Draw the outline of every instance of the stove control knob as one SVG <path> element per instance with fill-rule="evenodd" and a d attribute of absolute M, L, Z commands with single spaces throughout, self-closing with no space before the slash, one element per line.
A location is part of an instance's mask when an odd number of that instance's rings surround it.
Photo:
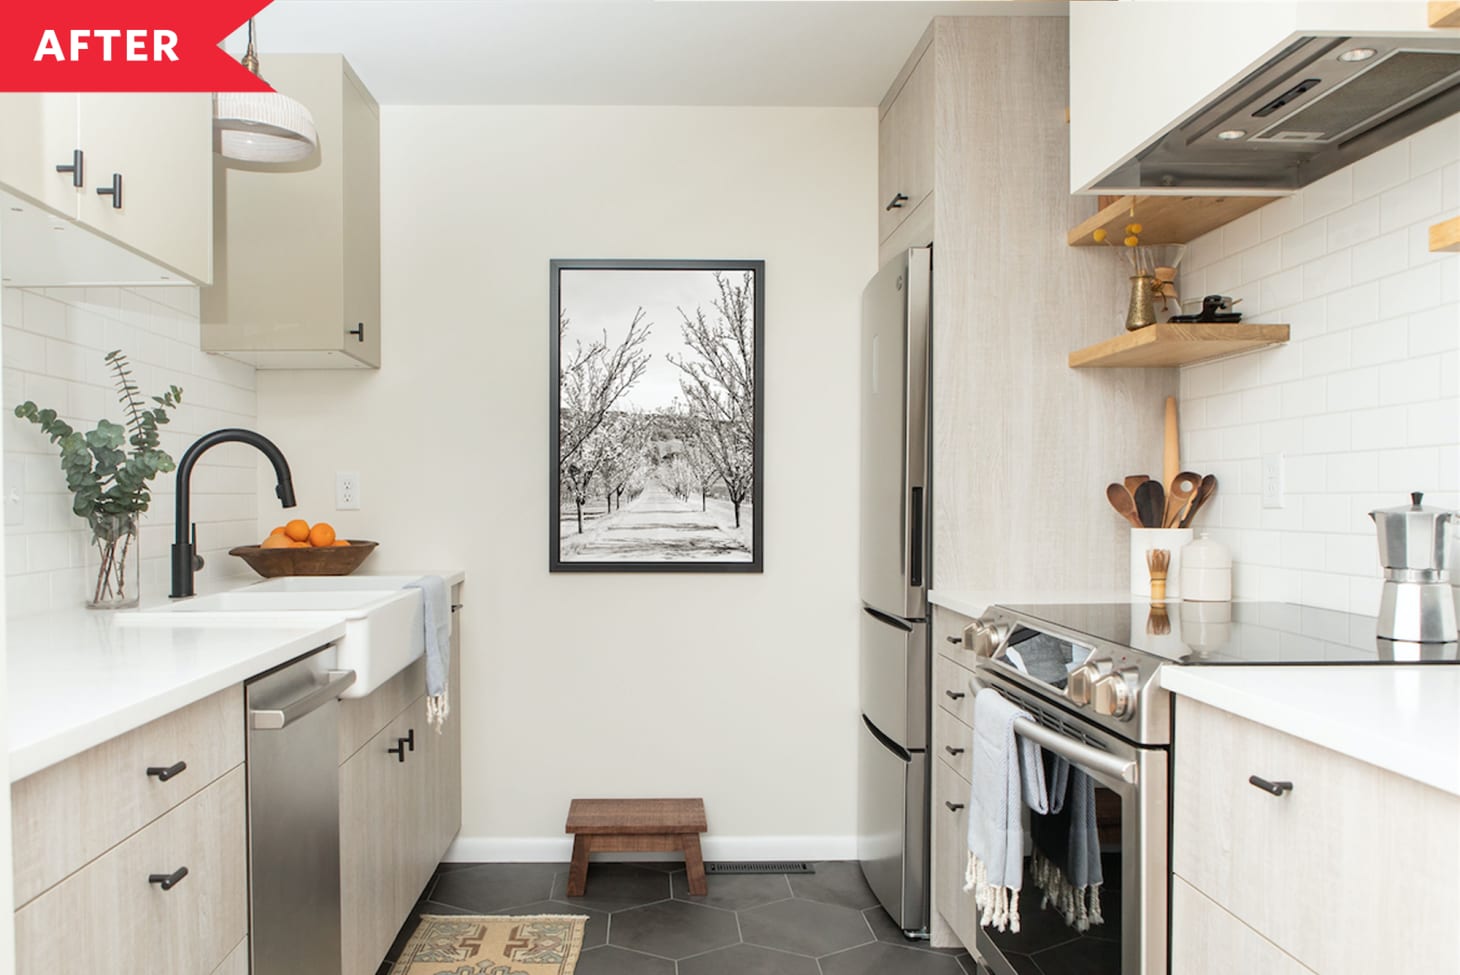
<path fill-rule="evenodd" d="M 977 657 L 992 658 L 1001 650 L 1010 633 L 1011 628 L 1006 624 L 984 622 L 980 620 L 969 624 L 964 631 L 964 646 L 972 650 Z"/>
<path fill-rule="evenodd" d="M 1085 663 L 1070 673 L 1066 686 L 1066 697 L 1072 703 L 1082 707 L 1090 704 L 1093 696 L 1093 688 L 1099 679 L 1110 672 L 1111 666 L 1107 661 Z"/>
<path fill-rule="evenodd" d="M 1125 720 L 1131 718 L 1135 711 L 1136 697 L 1135 674 L 1129 670 L 1105 675 L 1096 680 L 1093 686 L 1093 702 L 1096 713 Z"/>

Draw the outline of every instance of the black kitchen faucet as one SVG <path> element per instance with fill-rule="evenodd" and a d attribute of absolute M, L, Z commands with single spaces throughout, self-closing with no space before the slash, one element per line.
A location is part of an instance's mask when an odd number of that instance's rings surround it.
<path fill-rule="evenodd" d="M 193 468 L 202 454 L 215 445 L 228 442 L 245 443 L 255 447 L 267 457 L 274 467 L 277 481 L 276 494 L 284 508 L 292 508 L 296 504 L 289 465 L 279 448 L 271 441 L 257 432 L 239 428 L 228 428 L 214 431 L 203 436 L 186 449 L 177 467 L 176 493 L 175 538 L 172 550 L 171 597 L 178 598 L 194 595 L 194 573 L 203 567 L 203 559 L 196 554 L 196 526 L 190 521 L 190 481 Z"/>

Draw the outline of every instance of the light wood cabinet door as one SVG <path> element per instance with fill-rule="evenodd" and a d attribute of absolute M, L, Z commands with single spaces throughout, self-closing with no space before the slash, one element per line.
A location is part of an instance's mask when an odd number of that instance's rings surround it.
<path fill-rule="evenodd" d="M 250 962 L 249 953 L 249 941 L 245 937 L 214 971 L 211 975 L 249 975 Z"/>
<path fill-rule="evenodd" d="M 85 151 L 86 183 L 79 195 L 76 215 L 80 223 L 202 285 L 212 280 L 213 208 L 212 100 L 209 93 L 96 93 L 77 96 L 79 146 Z M 113 187 L 114 177 L 120 175 L 121 207 L 114 206 L 114 197 L 97 194 L 97 188 Z"/>
<path fill-rule="evenodd" d="M 0 184 L 65 216 L 75 217 L 79 193 L 71 174 L 57 172 L 56 165 L 72 165 L 74 151 L 80 148 L 77 130 L 77 96 L 70 94 L 40 93 L 2 93 L 0 97 L 0 129 L 6 133 L 0 141 Z M 86 174 L 86 160 L 83 156 L 83 178 Z"/>
<path fill-rule="evenodd" d="M 933 700 L 936 707 L 951 714 L 964 724 L 972 726 L 974 693 L 970 684 L 973 674 L 941 652 L 934 655 Z"/>
<path fill-rule="evenodd" d="M 970 783 L 958 775 L 949 764 L 940 760 L 933 762 L 932 849 L 935 882 L 933 892 L 934 909 L 944 918 L 965 946 L 974 947 L 978 925 L 978 913 L 973 894 L 963 890 L 965 864 L 967 859 L 968 801 L 971 789 Z"/>
<path fill-rule="evenodd" d="M 213 971 L 247 933 L 247 886 L 244 771 L 241 766 L 15 912 L 17 975 L 196 975 Z M 184 865 L 189 873 L 167 891 L 148 880 L 151 874 L 171 874 Z"/>
<path fill-rule="evenodd" d="M 1460 860 L 1460 798 L 1189 699 L 1177 699 L 1172 854 L 1174 872 L 1235 917 L 1306 966 L 1326 975 L 1380 971 L 1427 972 L 1452 971 L 1460 954 L 1460 888 L 1454 875 Z M 1271 782 L 1291 781 L 1292 789 L 1279 797 L 1248 783 L 1253 774 Z"/>
<path fill-rule="evenodd" d="M 930 44 L 882 118 L 879 127 L 879 242 L 888 238 L 932 191 L 934 178 L 934 46 Z"/>
<path fill-rule="evenodd" d="M 1311 975 L 1311 970 L 1303 966 L 1180 878 L 1174 877 L 1172 883 L 1172 975 L 1228 975 L 1239 972 L 1248 975 Z"/>

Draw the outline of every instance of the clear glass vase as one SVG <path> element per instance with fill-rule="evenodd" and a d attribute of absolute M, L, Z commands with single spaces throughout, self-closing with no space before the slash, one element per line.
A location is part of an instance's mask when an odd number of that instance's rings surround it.
<path fill-rule="evenodd" d="M 139 599 L 139 546 L 137 518 L 135 514 L 94 514 L 88 517 L 91 535 L 87 551 L 85 579 L 87 587 L 86 602 L 87 608 L 108 610 L 136 606 Z"/>

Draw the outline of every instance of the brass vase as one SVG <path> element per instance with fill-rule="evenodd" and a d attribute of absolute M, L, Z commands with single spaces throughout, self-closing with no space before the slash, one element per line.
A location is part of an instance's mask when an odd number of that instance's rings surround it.
<path fill-rule="evenodd" d="M 1134 331 L 1156 323 L 1157 319 L 1154 304 L 1160 285 L 1155 276 L 1145 275 L 1138 275 L 1130 277 L 1131 291 L 1127 317 L 1125 324 L 1127 330 Z"/>

